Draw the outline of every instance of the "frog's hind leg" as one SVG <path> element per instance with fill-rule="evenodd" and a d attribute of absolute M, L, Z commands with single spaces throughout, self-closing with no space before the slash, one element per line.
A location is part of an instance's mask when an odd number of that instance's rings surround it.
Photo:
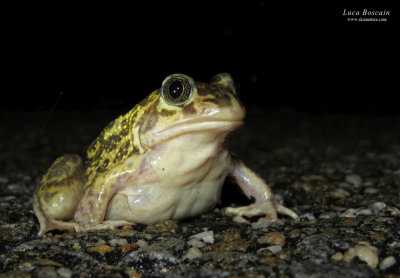
<path fill-rule="evenodd" d="M 83 187 L 85 180 L 84 172 L 81 159 L 78 155 L 63 155 L 54 162 L 38 184 L 33 197 L 33 207 L 40 224 L 40 229 L 38 235 L 41 236 L 46 232 L 53 229 L 64 230 L 78 230 L 79 226 L 77 223 L 69 222 L 73 217 L 83 194 Z"/>
<path fill-rule="evenodd" d="M 38 197 L 37 194 L 34 194 L 33 205 L 35 214 L 39 222 L 40 226 L 39 233 L 38 231 L 38 236 L 42 236 L 48 231 L 57 229 L 60 230 L 76 230 L 78 225 L 77 224 L 77 223 L 62 221 L 63 220 L 58 220 L 46 214 L 43 210 Z"/>
<path fill-rule="evenodd" d="M 106 220 L 102 222 L 102 223 L 94 225 L 82 226 L 76 227 L 72 227 L 78 232 L 82 232 L 94 230 L 113 230 L 119 227 L 127 225 L 135 225 L 135 223 L 124 220 Z M 75 224 L 77 223 L 72 223 Z"/>

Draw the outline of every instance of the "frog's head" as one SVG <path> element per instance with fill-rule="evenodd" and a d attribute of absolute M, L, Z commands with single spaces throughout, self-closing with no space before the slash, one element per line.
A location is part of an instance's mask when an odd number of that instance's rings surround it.
<path fill-rule="evenodd" d="M 227 73 L 221 73 L 214 76 L 209 83 L 196 82 L 189 76 L 182 74 L 173 74 L 165 78 L 160 89 L 154 92 L 149 98 L 153 99 L 152 104 L 147 107 L 146 115 L 142 121 L 140 135 L 142 145 L 151 146 L 184 134 L 191 134 L 208 133 L 218 135 L 225 135 L 232 131 L 242 124 L 245 114 L 245 110 L 238 98 L 232 77 Z"/>

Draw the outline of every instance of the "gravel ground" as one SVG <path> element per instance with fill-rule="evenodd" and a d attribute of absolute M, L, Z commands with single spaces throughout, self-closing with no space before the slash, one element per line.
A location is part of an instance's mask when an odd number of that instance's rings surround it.
<path fill-rule="evenodd" d="M 42 238 L 37 237 L 38 223 L 32 211 L 32 192 L 37 181 L 56 157 L 64 153 L 77 153 L 82 155 L 90 142 L 108 122 L 118 115 L 118 111 L 75 112 L 56 111 L 46 128 L 41 130 L 47 116 L 45 112 L 0 112 L 0 277 L 391 277 L 400 277 L 400 143 L 399 139 L 400 117 L 366 117 L 340 114 L 308 115 L 287 110 L 268 112 L 254 108 L 248 110 L 247 124 L 231 136 L 232 150 L 269 183 L 281 202 L 298 213 L 302 220 L 295 222 L 284 216 L 274 225 L 251 218 L 251 224 L 235 223 L 222 209 L 229 205 L 242 205 L 248 202 L 231 180 L 226 181 L 221 205 L 209 213 L 183 221 L 168 221 L 155 225 L 126 226 L 114 231 L 102 231 L 77 234 L 53 231 Z"/>

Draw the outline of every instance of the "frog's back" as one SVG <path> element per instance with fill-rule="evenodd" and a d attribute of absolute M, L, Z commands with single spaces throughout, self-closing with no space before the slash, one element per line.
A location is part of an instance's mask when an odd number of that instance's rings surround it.
<path fill-rule="evenodd" d="M 103 129 L 99 135 L 90 145 L 87 150 L 86 171 L 87 181 L 85 185 L 85 189 L 92 184 L 98 175 L 114 167 L 131 155 L 139 154 L 143 152 L 139 138 L 140 128 L 143 124 L 143 120 L 145 111 L 149 111 L 150 106 L 155 106 L 158 100 L 157 92 L 154 92 L 125 114 L 120 116 L 111 122 Z"/>

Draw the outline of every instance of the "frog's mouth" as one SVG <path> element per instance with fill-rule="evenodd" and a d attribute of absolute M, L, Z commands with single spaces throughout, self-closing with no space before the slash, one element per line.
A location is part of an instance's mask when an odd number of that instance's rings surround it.
<path fill-rule="evenodd" d="M 193 119 L 187 120 L 179 121 L 168 126 L 154 133 L 154 139 L 159 142 L 171 139 L 185 134 L 196 133 L 207 133 L 209 132 L 223 135 L 233 131 L 239 127 L 243 124 L 243 120 L 218 120 L 210 119 L 206 120 Z"/>

